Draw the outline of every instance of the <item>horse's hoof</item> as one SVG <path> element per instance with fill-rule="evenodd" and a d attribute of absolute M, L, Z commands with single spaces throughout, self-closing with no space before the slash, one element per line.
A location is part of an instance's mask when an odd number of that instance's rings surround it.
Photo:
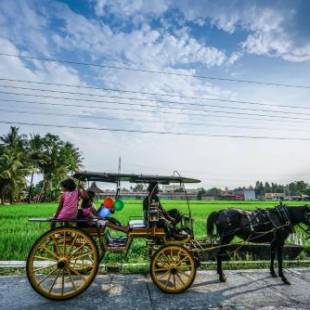
<path fill-rule="evenodd" d="M 226 282 L 227 279 L 226 278 L 224 275 L 222 275 L 219 277 L 219 281 L 222 282 Z"/>
<path fill-rule="evenodd" d="M 274 272 L 270 272 L 271 276 L 275 278 L 277 277 L 277 274 Z"/>
<path fill-rule="evenodd" d="M 286 278 L 282 278 L 283 283 L 287 285 L 291 285 L 290 280 L 289 282 Z"/>

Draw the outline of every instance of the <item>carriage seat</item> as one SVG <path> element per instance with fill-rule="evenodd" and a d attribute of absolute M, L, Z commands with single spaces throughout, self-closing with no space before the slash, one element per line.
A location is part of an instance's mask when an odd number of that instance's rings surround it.
<path fill-rule="evenodd" d="M 130 220 L 129 223 L 129 228 L 135 229 L 136 228 L 144 228 L 146 227 L 145 222 L 144 220 Z"/>

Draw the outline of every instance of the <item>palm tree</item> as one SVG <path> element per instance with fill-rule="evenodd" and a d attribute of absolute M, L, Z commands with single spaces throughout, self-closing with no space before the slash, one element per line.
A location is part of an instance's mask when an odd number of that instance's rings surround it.
<path fill-rule="evenodd" d="M 26 176 L 30 176 L 30 185 L 28 191 L 28 200 L 30 202 L 33 185 L 34 173 L 42 173 L 43 177 L 42 187 L 39 199 L 44 198 L 45 200 L 49 194 L 54 200 L 59 189 L 58 188 L 59 181 L 67 175 L 81 167 L 82 157 L 78 149 L 72 143 L 62 141 L 57 135 L 48 134 L 43 137 L 39 135 L 32 135 L 29 139 L 24 135 L 20 135 L 18 127 L 11 127 L 10 132 L 6 135 L 0 137 L 0 165 L 0 193 L 3 203 L 5 196 L 9 198 L 11 202 L 16 199 L 20 193 L 26 186 Z"/>
<path fill-rule="evenodd" d="M 10 132 L 6 135 L 0 137 L 0 141 L 2 142 L 0 149 L 0 188 L 1 198 L 2 204 L 4 201 L 4 197 L 7 195 L 11 203 L 15 199 L 26 185 L 26 176 L 28 172 L 29 166 L 26 159 L 26 154 L 25 150 L 27 141 L 25 135 L 20 135 L 18 127 L 11 127 Z"/>
<path fill-rule="evenodd" d="M 3 204 L 6 195 L 9 199 L 11 204 L 18 196 L 26 185 L 26 180 L 25 176 L 29 173 L 29 169 L 25 166 L 23 162 L 24 154 L 23 152 L 18 152 L 8 149 L 0 154 L 0 188 L 1 200 Z"/>
<path fill-rule="evenodd" d="M 0 140 L 2 141 L 4 146 L 11 148 L 11 149 L 20 150 L 24 149 L 26 142 L 27 142 L 26 137 L 25 135 L 20 135 L 19 132 L 19 128 L 12 126 L 10 127 L 10 131 L 7 135 L 1 136 L 0 135 Z"/>
<path fill-rule="evenodd" d="M 43 184 L 41 193 L 39 199 L 46 198 L 48 193 L 52 191 L 53 192 L 57 193 L 60 180 L 70 173 L 78 169 L 81 165 L 82 157 L 78 149 L 72 144 L 68 142 L 63 142 L 57 135 L 48 134 L 43 138 L 42 145 L 42 149 L 40 155 L 40 159 L 38 162 L 38 166 L 40 171 L 43 175 Z"/>

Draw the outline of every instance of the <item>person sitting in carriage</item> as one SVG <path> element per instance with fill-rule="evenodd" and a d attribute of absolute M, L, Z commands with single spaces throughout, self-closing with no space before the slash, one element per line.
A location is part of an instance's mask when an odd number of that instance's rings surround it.
<path fill-rule="evenodd" d="M 160 218 L 157 224 L 159 227 L 163 227 L 169 237 L 184 238 L 184 236 L 179 235 L 176 230 L 176 225 L 181 221 L 182 217 L 181 213 L 177 209 L 173 209 L 166 211 L 161 204 L 158 195 L 159 190 L 158 187 L 158 182 L 151 182 L 148 187 L 148 194 L 143 201 L 143 206 L 144 218 L 147 223 L 150 206 L 153 204 L 157 204 L 157 208 L 158 208 L 161 214 Z"/>
<path fill-rule="evenodd" d="M 76 219 L 78 212 L 78 205 L 80 198 L 87 199 L 88 195 L 81 185 L 78 188 L 75 182 L 72 178 L 67 178 L 60 183 L 62 193 L 61 194 L 58 208 L 53 218 L 58 220 L 63 219 L 65 220 Z"/>
<path fill-rule="evenodd" d="M 88 190 L 87 193 L 87 197 L 83 198 L 81 203 L 81 207 L 78 211 L 78 219 L 83 220 L 91 220 L 88 222 L 80 222 L 78 226 L 83 227 L 97 226 L 102 227 L 106 226 L 118 231 L 126 233 L 128 232 L 128 227 L 123 225 L 117 220 L 109 216 L 110 212 L 114 213 L 114 209 L 110 209 L 108 214 L 104 215 L 100 210 L 103 206 L 101 206 L 97 211 L 95 201 L 94 203 L 95 197 L 95 192 Z"/>

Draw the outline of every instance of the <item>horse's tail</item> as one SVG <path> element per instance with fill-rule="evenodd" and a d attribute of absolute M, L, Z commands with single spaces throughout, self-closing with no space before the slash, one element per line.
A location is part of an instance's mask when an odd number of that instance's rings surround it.
<path fill-rule="evenodd" d="M 218 218 L 219 212 L 215 211 L 208 216 L 207 221 L 207 232 L 208 236 L 213 237 L 217 235 L 218 233 L 219 232 L 214 233 L 214 230 L 215 224 Z"/>

